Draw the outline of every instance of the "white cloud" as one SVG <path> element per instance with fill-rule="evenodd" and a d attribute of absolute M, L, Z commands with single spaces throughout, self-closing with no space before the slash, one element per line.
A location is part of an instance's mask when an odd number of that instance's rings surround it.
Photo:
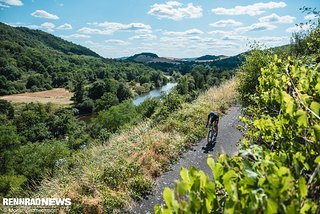
<path fill-rule="evenodd" d="M 140 35 L 133 36 L 128 39 L 130 40 L 152 40 L 157 38 L 157 36 L 152 34 L 138 34 Z"/>
<path fill-rule="evenodd" d="M 135 23 L 125 24 L 114 22 L 104 22 L 100 23 L 94 22 L 96 23 L 90 23 L 88 24 L 97 27 L 95 28 L 83 27 L 77 31 L 82 33 L 89 34 L 97 34 L 108 35 L 113 33 L 117 31 L 128 31 L 138 33 L 144 33 L 142 34 L 150 33 L 152 32 L 151 27 L 152 26 L 141 23 Z"/>
<path fill-rule="evenodd" d="M 0 0 L 0 2 L 2 2 L 8 5 L 17 6 L 22 6 L 23 4 L 21 0 Z"/>
<path fill-rule="evenodd" d="M 81 39 L 90 38 L 90 36 L 89 35 L 77 34 L 73 34 L 69 35 L 64 35 L 60 36 L 63 38 L 70 39 Z"/>
<path fill-rule="evenodd" d="M 44 28 L 45 29 L 49 32 L 53 32 L 55 27 L 55 24 L 48 22 L 46 22 L 42 24 L 41 23 L 40 28 Z"/>
<path fill-rule="evenodd" d="M 282 8 L 286 6 L 286 3 L 284 2 L 274 2 L 270 1 L 272 2 L 263 3 L 261 2 L 250 5 L 242 6 L 237 6 L 233 8 L 223 8 L 221 7 L 212 9 L 212 12 L 219 15 L 247 15 L 254 16 L 259 15 L 266 12 L 265 10 L 267 9 Z"/>
<path fill-rule="evenodd" d="M 110 31 L 104 31 L 99 29 L 84 27 L 78 30 L 79 33 L 88 34 L 112 34 L 112 32 Z"/>
<path fill-rule="evenodd" d="M 40 25 L 42 26 L 40 27 L 45 28 L 54 28 L 55 26 L 55 24 L 48 22 L 46 22 Z"/>
<path fill-rule="evenodd" d="M 247 39 L 249 37 L 243 36 L 229 35 L 227 35 L 225 36 L 220 39 L 227 41 L 243 41 Z"/>
<path fill-rule="evenodd" d="M 202 10 L 201 6 L 194 6 L 193 3 L 188 3 L 185 7 L 182 3 L 175 1 L 169 1 L 163 4 L 157 4 L 157 3 L 151 6 L 151 8 L 148 12 L 148 14 L 153 15 L 160 19 L 164 18 L 171 19 L 177 21 L 177 20 L 181 20 L 184 18 L 189 18 L 191 19 L 198 18 L 202 17 Z"/>
<path fill-rule="evenodd" d="M 315 14 L 309 14 L 305 16 L 304 19 L 309 20 L 311 20 L 319 18 L 320 17 Z"/>
<path fill-rule="evenodd" d="M 216 22 L 209 24 L 210 26 L 217 27 L 235 27 L 243 25 L 244 24 L 238 21 L 236 21 L 232 19 L 227 19 L 229 20 L 220 20 Z"/>
<path fill-rule="evenodd" d="M 290 27 L 286 29 L 286 32 L 291 33 L 295 33 L 305 31 L 307 31 L 311 29 L 311 26 L 309 25 L 303 25 L 299 26 L 301 25 L 298 26 Z"/>
<path fill-rule="evenodd" d="M 207 33 L 215 36 L 219 36 L 217 37 L 221 36 L 225 36 L 229 35 L 234 34 L 234 31 L 226 31 L 218 30 L 214 30 Z"/>
<path fill-rule="evenodd" d="M 55 20 L 59 19 L 59 17 L 53 14 L 51 14 L 43 10 L 37 10 L 34 12 L 30 14 L 33 16 L 39 18 L 53 19 Z"/>
<path fill-rule="evenodd" d="M 269 23 L 256 23 L 254 24 L 253 24 L 249 26 L 236 28 L 235 31 L 239 33 L 243 33 L 255 31 L 261 31 L 272 30 L 278 27 Z"/>
<path fill-rule="evenodd" d="M 191 29 L 184 31 L 180 32 L 174 31 L 167 31 L 163 32 L 163 35 L 178 36 L 190 36 L 204 34 L 204 32 L 198 29 Z"/>
<path fill-rule="evenodd" d="M 122 40 L 112 39 L 108 39 L 110 40 L 105 40 L 106 43 L 113 45 L 119 45 L 124 46 L 129 44 L 130 43 Z"/>
<path fill-rule="evenodd" d="M 277 14 L 273 13 L 271 15 L 262 17 L 260 18 L 259 19 L 260 22 L 279 23 L 293 23 L 296 18 L 291 16 L 278 16 Z"/>
<path fill-rule="evenodd" d="M 10 6 L 0 3 L 0 7 L 8 8 L 10 8 Z M 2 8 L 2 9 L 3 9 L 4 8 Z"/>
<path fill-rule="evenodd" d="M 73 29 L 71 24 L 66 23 L 64 24 L 59 26 L 55 29 L 62 30 L 69 30 Z"/>

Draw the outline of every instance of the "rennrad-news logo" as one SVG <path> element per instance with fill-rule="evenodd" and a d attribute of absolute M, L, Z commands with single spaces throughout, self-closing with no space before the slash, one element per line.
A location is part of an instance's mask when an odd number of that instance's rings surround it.
<path fill-rule="evenodd" d="M 5 206 L 71 206 L 72 203 L 70 198 L 3 198 L 3 202 L 2 205 Z"/>

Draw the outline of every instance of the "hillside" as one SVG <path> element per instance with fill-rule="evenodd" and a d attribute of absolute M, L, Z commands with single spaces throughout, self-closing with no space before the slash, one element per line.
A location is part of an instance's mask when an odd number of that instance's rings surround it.
<path fill-rule="evenodd" d="M 84 79 L 88 85 L 98 80 L 113 79 L 119 82 L 132 82 L 132 85 L 140 84 L 142 78 L 142 83 L 150 83 L 150 87 L 160 86 L 165 80 L 164 76 L 158 71 L 144 65 L 128 62 L 118 62 L 114 60 L 103 58 L 96 53 L 85 47 L 80 46 L 39 30 L 33 30 L 22 27 L 12 27 L 6 24 L 0 23 L 0 95 L 4 95 L 13 94 L 21 92 L 45 90 L 55 87 L 65 87 L 73 89 L 73 83 L 75 79 L 80 77 Z"/>
<path fill-rule="evenodd" d="M 40 30 L 32 30 L 28 28 L 24 27 L 18 27 L 14 28 L 4 24 L 0 22 L 0 37 L 2 46 L 8 44 L 4 41 L 10 42 L 8 41 L 13 42 L 19 45 L 23 48 L 31 47 L 46 48 L 50 48 L 57 51 L 60 51 L 66 54 L 72 54 L 92 56 L 96 57 L 100 57 L 98 54 L 85 47 L 66 41 L 60 38 L 44 32 Z"/>
<path fill-rule="evenodd" d="M 221 55 L 217 56 L 213 55 L 207 55 L 199 57 L 191 58 L 176 58 L 160 57 L 153 53 L 139 53 L 141 54 L 136 54 L 130 57 L 121 58 L 117 60 L 124 61 L 137 62 L 168 73 L 172 76 L 173 72 L 178 72 L 184 74 L 191 72 L 192 68 L 198 65 L 202 65 L 212 67 L 214 67 L 221 72 L 228 70 L 229 71 L 233 70 L 239 66 L 244 61 L 244 57 L 241 54 L 234 56 L 229 57 Z"/>
<path fill-rule="evenodd" d="M 196 58 L 196 60 L 201 60 L 199 61 L 208 60 L 217 60 L 223 57 L 227 57 L 223 55 L 216 56 L 214 55 L 206 55 Z"/>

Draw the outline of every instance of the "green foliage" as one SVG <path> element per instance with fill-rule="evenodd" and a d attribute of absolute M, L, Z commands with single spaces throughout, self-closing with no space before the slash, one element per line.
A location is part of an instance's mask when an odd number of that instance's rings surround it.
<path fill-rule="evenodd" d="M 29 189 L 46 177 L 51 176 L 57 166 L 66 160 L 73 151 L 79 149 L 85 145 L 88 146 L 91 142 L 89 136 L 84 131 L 85 127 L 83 122 L 81 122 L 75 118 L 74 111 L 67 109 L 62 109 L 54 110 L 51 105 L 33 104 L 33 103 L 20 106 L 12 113 L 12 106 L 7 101 L 1 101 L 1 112 L 9 115 L 0 114 L 0 184 L 0 193 L 3 197 L 23 195 Z"/>
<path fill-rule="evenodd" d="M 132 98 L 132 93 L 130 89 L 126 84 L 122 83 L 120 83 L 118 88 L 117 91 L 117 96 L 120 102 L 121 102 L 128 99 Z"/>
<path fill-rule="evenodd" d="M 0 99 L 0 115 L 3 114 L 7 116 L 9 118 L 13 118 L 14 114 L 14 109 L 10 102 L 9 102 L 5 100 Z"/>
<path fill-rule="evenodd" d="M 160 121 L 166 119 L 169 115 L 171 113 L 181 108 L 182 104 L 184 101 L 184 97 L 173 91 L 173 92 L 164 97 L 162 104 L 156 111 L 151 118 L 157 121 Z"/>
<path fill-rule="evenodd" d="M 256 93 L 256 88 L 258 85 L 258 78 L 260 77 L 261 71 L 260 71 L 263 66 L 267 65 L 267 64 L 269 60 L 267 52 L 263 52 L 258 49 L 255 49 L 251 51 L 250 55 L 247 55 L 245 61 L 242 65 L 238 70 L 238 72 L 240 76 L 239 93 L 240 91 L 241 104 L 245 107 L 253 104 L 252 97 L 252 95 Z"/>
<path fill-rule="evenodd" d="M 161 104 L 160 100 L 155 98 L 148 98 L 137 107 L 137 111 L 142 115 L 142 117 L 150 118 L 156 111 Z"/>
<path fill-rule="evenodd" d="M 34 181 L 38 181 L 42 178 L 48 174 L 52 174 L 58 160 L 68 157 L 69 151 L 67 146 L 65 143 L 57 141 L 47 141 L 41 144 L 35 143 L 31 143 L 24 145 L 13 151 L 8 153 L 7 158 L 8 156 L 7 171 L 14 171 L 21 175 L 23 175 L 30 179 Z"/>
<path fill-rule="evenodd" d="M 136 108 L 132 103 L 131 101 L 127 101 L 115 106 L 113 106 L 107 110 L 101 111 L 99 112 L 98 116 L 94 119 L 93 124 L 93 133 L 97 134 L 101 131 L 105 132 L 106 130 L 109 132 L 113 133 L 115 132 L 123 126 L 135 123 L 139 118 L 139 114 L 137 114 L 137 112 Z"/>
<path fill-rule="evenodd" d="M 309 51 L 301 58 L 280 58 L 276 55 L 269 54 L 264 52 L 257 51 L 247 58 L 247 61 L 240 70 L 247 73 L 242 74 L 240 84 L 241 98 L 247 106 L 248 115 L 241 117 L 247 128 L 247 133 L 241 143 L 239 154 L 231 158 L 221 154 L 216 162 L 212 158 L 208 158 L 208 164 L 211 169 L 213 177 L 213 182 L 204 173 L 193 168 L 187 170 L 181 169 L 181 181 L 176 183 L 174 191 L 165 188 L 164 197 L 167 206 L 163 207 L 158 205 L 154 208 L 156 213 L 288 213 L 318 213 L 320 208 L 320 143 L 319 139 L 320 127 L 320 93 L 319 86 L 320 78 L 318 52 Z M 317 29 L 304 38 L 308 42 L 307 47 L 317 47 L 320 42 L 318 35 L 314 33 Z M 251 103 L 255 105 L 247 105 Z"/>
<path fill-rule="evenodd" d="M 20 197 L 24 195 L 23 185 L 25 184 L 27 179 L 26 180 L 25 176 L 19 175 L 0 175 L 0 197 L 13 197 L 19 195 L 20 195 Z"/>
<path fill-rule="evenodd" d="M 109 92 L 105 92 L 101 98 L 97 100 L 96 101 L 96 107 L 95 111 L 98 112 L 100 111 L 109 109 L 111 107 L 119 104 L 119 100 L 117 96 L 114 94 Z"/>

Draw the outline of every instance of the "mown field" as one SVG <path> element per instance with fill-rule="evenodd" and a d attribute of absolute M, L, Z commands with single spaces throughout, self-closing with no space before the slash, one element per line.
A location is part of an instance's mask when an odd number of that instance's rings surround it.
<path fill-rule="evenodd" d="M 11 102 L 14 103 L 25 103 L 38 102 L 44 104 L 50 103 L 54 104 L 63 105 L 69 105 L 73 103 L 71 100 L 73 93 L 63 88 L 55 88 L 53 89 L 44 91 L 36 92 L 31 92 L 16 94 L 4 96 L 1 96 L 0 99 L 6 100 Z"/>

